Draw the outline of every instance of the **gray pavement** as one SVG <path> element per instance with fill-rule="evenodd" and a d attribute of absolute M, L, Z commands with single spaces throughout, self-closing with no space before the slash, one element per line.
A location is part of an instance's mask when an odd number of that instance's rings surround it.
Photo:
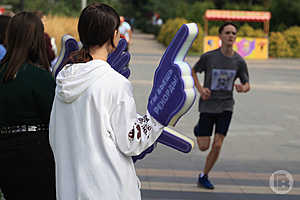
<path fill-rule="evenodd" d="M 218 199 L 225 200 L 245 200 L 252 199 L 267 200 L 300 199 L 300 85 L 300 59 L 269 59 L 267 60 L 247 60 L 250 75 L 252 90 L 246 94 L 235 94 L 236 104 L 231 126 L 228 135 L 225 140 L 221 155 L 210 175 L 216 188 L 212 191 L 196 188 L 197 175 L 203 168 L 207 152 L 200 152 L 196 145 L 190 153 L 185 154 L 159 144 L 155 151 L 136 164 L 137 173 L 142 183 L 142 200 L 192 200 L 201 199 L 214 200 Z M 132 56 L 130 66 L 132 73 L 130 79 L 133 85 L 138 112 L 142 113 L 146 112 L 147 99 L 151 91 L 153 74 L 165 49 L 162 45 L 156 42 L 153 36 L 136 31 L 133 35 L 133 43 L 130 50 Z M 195 140 L 193 136 L 193 127 L 197 122 L 199 114 L 197 110 L 199 94 L 195 103 L 191 110 L 180 120 L 174 129 Z M 270 187 L 270 176 L 277 170 L 286 170 L 291 174 L 294 181 L 292 188 L 285 174 L 276 175 L 273 182 L 278 192 L 290 190 L 287 194 L 276 194 Z M 189 56 L 185 59 L 192 67 L 198 59 L 198 56 Z"/>

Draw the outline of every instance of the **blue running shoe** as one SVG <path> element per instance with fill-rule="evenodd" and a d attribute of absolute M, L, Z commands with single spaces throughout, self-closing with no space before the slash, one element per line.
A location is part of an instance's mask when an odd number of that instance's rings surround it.
<path fill-rule="evenodd" d="M 207 175 L 205 175 L 202 177 L 201 178 L 199 174 L 199 176 L 197 186 L 200 187 L 202 187 L 208 189 L 214 189 L 214 185 L 209 181 L 211 180 L 209 180 Z"/>

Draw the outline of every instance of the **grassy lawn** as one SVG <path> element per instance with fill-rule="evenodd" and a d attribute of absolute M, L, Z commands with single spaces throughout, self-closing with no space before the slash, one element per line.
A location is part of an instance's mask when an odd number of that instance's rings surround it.
<path fill-rule="evenodd" d="M 54 37 L 56 42 L 56 45 L 58 50 L 58 54 L 59 54 L 61 46 L 61 39 L 64 34 L 68 34 L 72 36 L 78 41 L 79 41 L 79 38 L 77 30 L 78 18 L 71 17 L 53 16 L 47 16 L 47 17 L 44 23 L 45 23 L 45 32 L 49 34 L 50 37 Z"/>

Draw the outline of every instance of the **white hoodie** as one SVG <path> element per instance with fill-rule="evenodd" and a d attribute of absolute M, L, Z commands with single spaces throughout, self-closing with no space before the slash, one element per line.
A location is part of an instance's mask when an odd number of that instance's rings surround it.
<path fill-rule="evenodd" d="M 57 199 L 60 200 L 137 200 L 141 199 L 140 190 L 140 183 L 136 174 L 133 162 L 131 156 L 137 155 L 154 143 L 162 132 L 163 126 L 158 123 L 148 114 L 142 117 L 137 114 L 135 102 L 133 97 L 131 84 L 128 80 L 114 70 L 107 62 L 100 60 L 93 60 L 86 63 L 80 63 L 67 66 L 59 73 L 56 80 L 57 82 L 56 93 L 52 109 L 50 123 L 50 143 L 54 154 L 56 165 L 56 177 Z"/>

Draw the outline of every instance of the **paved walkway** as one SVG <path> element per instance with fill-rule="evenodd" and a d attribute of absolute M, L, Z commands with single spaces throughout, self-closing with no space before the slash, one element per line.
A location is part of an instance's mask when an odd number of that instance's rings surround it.
<path fill-rule="evenodd" d="M 200 152 L 196 146 L 190 153 L 186 154 L 181 153 L 160 144 L 154 152 L 136 164 L 137 173 L 142 183 L 142 194 L 143 200 L 193 199 L 222 200 L 243 200 L 254 199 L 265 200 L 300 199 L 300 164 L 299 160 L 300 150 L 300 64 L 300 60 L 294 59 L 271 59 L 267 60 L 248 60 L 249 70 L 251 78 L 252 91 L 247 94 L 235 94 L 236 103 L 234 117 L 219 160 L 210 174 L 211 179 L 215 184 L 215 190 L 210 191 L 196 187 L 197 174 L 203 169 L 206 153 Z M 132 74 L 130 78 L 134 87 L 134 93 L 137 104 L 137 108 L 140 113 L 145 113 L 148 96 L 151 90 L 153 74 L 165 49 L 164 47 L 155 41 L 154 36 L 135 32 L 133 36 L 133 43 L 130 49 L 132 55 L 131 64 Z M 276 194 L 270 187 L 270 177 L 274 171 L 285 170 L 291 173 L 294 183 L 290 191 L 286 194 Z M 192 109 L 181 119 L 174 129 L 193 139 L 192 130 L 198 119 L 197 101 Z M 274 183 L 278 191 L 286 191 L 290 185 L 287 178 L 284 174 L 275 175 Z M 199 57 L 195 56 L 185 58 L 193 66 Z"/>

